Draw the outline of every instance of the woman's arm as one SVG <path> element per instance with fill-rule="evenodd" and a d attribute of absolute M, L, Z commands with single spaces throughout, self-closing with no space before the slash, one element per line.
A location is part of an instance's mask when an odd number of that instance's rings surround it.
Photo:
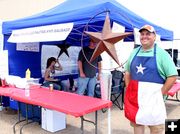
<path fill-rule="evenodd" d="M 55 65 L 55 70 L 62 71 L 63 69 L 60 63 L 59 62 L 58 58 L 56 61 L 57 65 L 56 67 Z"/>

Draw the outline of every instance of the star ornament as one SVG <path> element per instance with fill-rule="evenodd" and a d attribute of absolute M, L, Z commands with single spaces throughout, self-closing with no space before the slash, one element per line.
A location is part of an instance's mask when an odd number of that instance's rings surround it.
<path fill-rule="evenodd" d="M 103 27 L 102 33 L 98 32 L 91 32 L 85 31 L 86 34 L 89 35 L 92 40 L 97 43 L 97 45 L 91 58 L 90 61 L 91 62 L 95 59 L 102 53 L 105 51 L 113 58 L 118 65 L 120 65 L 117 54 L 115 48 L 114 44 L 130 35 L 134 34 L 132 32 L 120 33 L 112 33 L 111 27 L 110 25 L 110 21 L 108 13 L 107 13 L 105 21 Z"/>
<path fill-rule="evenodd" d="M 138 65 L 140 66 L 136 66 L 137 70 L 137 73 L 143 73 L 141 74 L 145 73 L 143 72 L 145 68 L 146 70 L 146 67 L 142 67 L 142 64 Z"/>
<path fill-rule="evenodd" d="M 69 56 L 67 49 L 71 46 L 67 44 L 61 44 L 56 46 L 60 48 L 60 53 L 59 51 L 58 59 L 64 52 L 69 58 Z"/>

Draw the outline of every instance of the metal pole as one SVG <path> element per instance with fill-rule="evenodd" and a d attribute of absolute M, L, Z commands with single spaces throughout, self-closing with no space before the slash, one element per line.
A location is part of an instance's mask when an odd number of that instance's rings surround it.
<path fill-rule="evenodd" d="M 96 110 L 95 115 L 95 134 L 97 134 L 98 121 L 97 114 L 98 114 Z"/>
<path fill-rule="evenodd" d="M 111 134 L 111 110 L 112 109 L 108 108 L 108 134 Z"/>

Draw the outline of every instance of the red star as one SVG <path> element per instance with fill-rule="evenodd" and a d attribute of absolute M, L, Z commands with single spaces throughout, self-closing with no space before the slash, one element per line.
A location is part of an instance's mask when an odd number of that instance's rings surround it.
<path fill-rule="evenodd" d="M 95 42 L 97 42 L 97 47 L 96 47 L 94 52 L 90 60 L 90 62 L 94 60 L 96 58 L 102 53 L 105 51 L 113 58 L 118 65 L 120 65 L 115 48 L 114 44 L 121 40 L 130 35 L 132 35 L 132 32 L 120 33 L 112 33 L 111 27 L 110 25 L 110 21 L 108 13 L 107 13 L 105 21 L 103 27 L 102 33 L 98 32 L 89 32 L 85 31 L 86 34 L 90 36 L 91 39 Z"/>

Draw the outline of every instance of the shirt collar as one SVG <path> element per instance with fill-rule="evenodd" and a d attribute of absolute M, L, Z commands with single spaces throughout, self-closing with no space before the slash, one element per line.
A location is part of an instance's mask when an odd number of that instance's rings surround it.
<path fill-rule="evenodd" d="M 150 49 L 144 51 L 141 46 L 140 52 L 145 53 L 152 52 L 154 49 L 154 47 Z"/>

